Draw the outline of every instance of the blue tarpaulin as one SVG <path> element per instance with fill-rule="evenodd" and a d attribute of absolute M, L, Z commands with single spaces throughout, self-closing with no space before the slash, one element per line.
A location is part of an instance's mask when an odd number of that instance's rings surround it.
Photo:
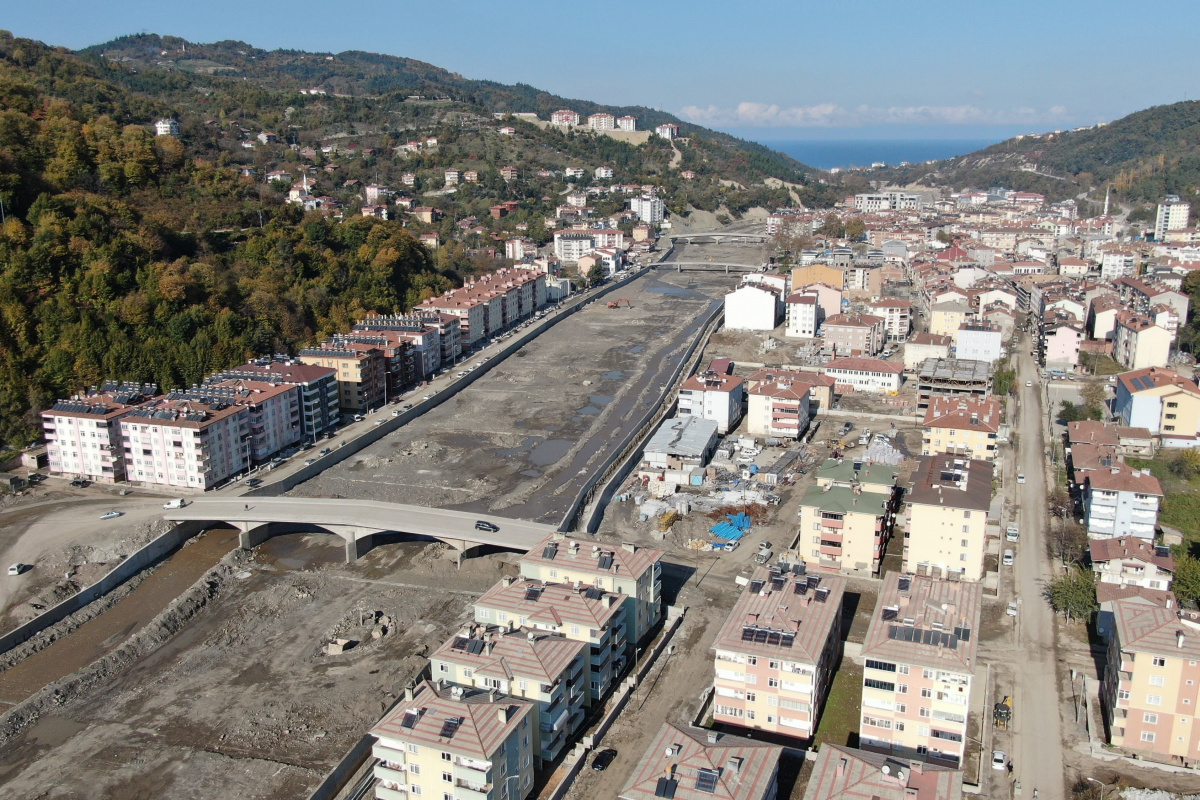
<path fill-rule="evenodd" d="M 711 528 L 710 532 L 722 539 L 733 541 L 739 540 L 746 533 L 728 522 L 721 522 Z"/>
<path fill-rule="evenodd" d="M 744 532 L 749 530 L 751 526 L 751 518 L 745 513 L 740 513 L 738 514 L 728 515 L 729 521 L 735 526 Z"/>

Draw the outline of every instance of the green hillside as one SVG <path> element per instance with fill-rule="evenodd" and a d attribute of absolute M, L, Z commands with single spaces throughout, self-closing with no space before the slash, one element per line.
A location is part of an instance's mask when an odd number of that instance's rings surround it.
<path fill-rule="evenodd" d="M 1064 199 L 1092 189 L 1093 198 L 1111 188 L 1119 200 L 1134 204 L 1156 202 L 1167 194 L 1191 195 L 1200 187 L 1200 101 L 1189 101 L 1148 108 L 1104 125 L 1083 130 L 1014 138 L 963 156 L 933 163 L 878 171 L 893 180 L 961 188 L 1000 185 L 1020 190 L 1042 192 L 1052 199 Z"/>

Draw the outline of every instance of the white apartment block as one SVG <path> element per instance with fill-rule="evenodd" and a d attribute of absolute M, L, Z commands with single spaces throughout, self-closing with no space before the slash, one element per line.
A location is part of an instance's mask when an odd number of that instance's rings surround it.
<path fill-rule="evenodd" d="M 955 358 L 987 362 L 993 364 L 1000 359 L 1002 347 L 1002 332 L 999 326 L 991 323 L 971 322 L 960 325 L 955 338 Z"/>
<path fill-rule="evenodd" d="M 564 109 L 553 112 L 550 119 L 551 125 L 572 127 L 580 125 L 580 115 L 576 112 Z"/>
<path fill-rule="evenodd" d="M 1154 538 L 1158 513 L 1163 495 L 1161 486 L 1148 470 L 1136 470 L 1120 464 L 1107 469 L 1088 470 L 1084 478 L 1082 490 L 1084 516 L 1089 538 L 1096 539 L 1133 536 L 1150 541 Z"/>
<path fill-rule="evenodd" d="M 590 115 L 587 118 L 588 128 L 595 130 L 616 130 L 616 119 L 614 115 L 604 112 Z"/>
<path fill-rule="evenodd" d="M 1089 544 L 1090 556 L 1093 572 L 1098 582 L 1124 587 L 1132 586 L 1165 591 L 1171 588 L 1175 567 L 1174 558 L 1169 548 L 1156 546 L 1150 541 L 1134 536 L 1126 536 L 1092 540 Z"/>
<path fill-rule="evenodd" d="M 745 407 L 745 380 L 739 377 L 707 372 L 690 378 L 681 385 L 678 394 L 678 414 L 697 416 L 716 422 L 718 432 L 723 435 L 734 429 L 742 418 Z"/>
<path fill-rule="evenodd" d="M 1177 197 L 1158 204 L 1155 223 L 1155 240 L 1161 242 L 1166 238 L 1167 232 L 1188 228 L 1188 221 L 1190 213 L 1190 204 L 1185 202 L 1179 202 Z"/>
<path fill-rule="evenodd" d="M 822 372 L 835 380 L 835 391 L 857 391 L 888 394 L 898 392 L 900 387 L 904 368 L 901 363 L 875 359 L 846 357 L 832 359 L 822 367 Z"/>
<path fill-rule="evenodd" d="M 677 124 L 665 124 L 656 126 L 655 131 L 656 135 L 669 140 L 679 137 L 679 128 Z"/>
<path fill-rule="evenodd" d="M 1134 276 L 1136 268 L 1136 256 L 1133 252 L 1121 251 L 1108 251 L 1102 254 L 1100 279 L 1105 282 L 1114 281 L 1120 278 Z"/>
<path fill-rule="evenodd" d="M 44 438 L 47 444 L 47 455 L 51 474 L 103 483 L 115 483 L 127 480 L 119 419 L 153 398 L 157 388 L 153 385 L 125 384 L 110 381 L 98 390 L 59 401 L 41 414 Z"/>
<path fill-rule="evenodd" d="M 599 166 L 594 171 L 594 178 L 598 180 L 603 179 L 610 179 L 614 177 L 614 172 L 613 168 L 606 166 Z"/>
<path fill-rule="evenodd" d="M 637 117 L 627 115 L 617 119 L 617 126 L 619 130 L 632 132 L 637 130 Z"/>
<path fill-rule="evenodd" d="M 122 437 L 126 445 L 125 470 L 128 480 L 144 483 L 198 491 L 209 489 L 252 465 L 248 408 L 222 402 L 210 404 L 173 394 L 128 413 L 120 422 Z"/>
<path fill-rule="evenodd" d="M 774 329 L 779 323 L 782 305 L 779 292 L 765 286 L 746 284 L 725 296 L 725 328 L 732 330 L 752 330 L 769 331 Z"/>
<path fill-rule="evenodd" d="M 161 118 L 155 122 L 157 136 L 174 136 L 176 137 L 180 135 L 180 126 L 176 120 L 168 118 Z"/>
<path fill-rule="evenodd" d="M 630 199 L 630 208 L 640 221 L 650 224 L 659 224 L 665 219 L 665 202 L 656 196 L 644 195 Z"/>
<path fill-rule="evenodd" d="M 821 310 L 814 294 L 792 294 L 786 301 L 786 326 L 785 335 L 790 338 L 816 338 L 821 315 Z"/>

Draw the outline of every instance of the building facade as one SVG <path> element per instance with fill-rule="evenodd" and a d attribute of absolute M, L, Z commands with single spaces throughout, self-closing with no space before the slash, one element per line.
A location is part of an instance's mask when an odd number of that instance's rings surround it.
<path fill-rule="evenodd" d="M 903 566 L 905 572 L 964 581 L 981 581 L 984 576 L 984 561 L 987 543 L 987 519 L 990 506 L 994 471 L 991 463 L 941 453 L 920 457 L 912 479 L 912 486 L 905 498 L 908 516 Z"/>

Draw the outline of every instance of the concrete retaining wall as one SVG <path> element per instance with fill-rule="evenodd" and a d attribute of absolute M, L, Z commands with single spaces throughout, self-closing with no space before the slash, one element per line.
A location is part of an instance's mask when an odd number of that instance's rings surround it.
<path fill-rule="evenodd" d="M 323 780 L 309 796 L 309 800 L 333 800 L 342 790 L 349 781 L 361 768 L 371 755 L 372 748 L 376 740 L 374 736 L 368 734 L 363 736 L 347 754 L 327 775 Z"/>
<path fill-rule="evenodd" d="M 181 523 L 142 547 L 93 584 L 89 585 L 73 596 L 48 609 L 33 619 L 0 637 L 0 653 L 6 652 L 81 609 L 114 589 L 144 569 L 158 562 L 205 528 L 206 522 L 193 521 Z"/>
<path fill-rule="evenodd" d="M 332 452 L 282 479 L 246 492 L 246 496 L 279 496 L 362 450 L 461 392 L 509 356 L 515 353 L 538 336 L 584 307 L 648 273 L 659 264 L 655 263 L 627 275 L 591 294 L 578 296 L 555 314 L 542 320 L 514 338 L 497 353 L 474 370 L 440 391 L 430 399 L 414 403 L 413 408 L 397 417 L 391 417 L 387 406 L 367 418 L 384 419 L 383 423 L 352 438 L 325 440 Z"/>
<path fill-rule="evenodd" d="M 604 511 L 616 491 L 640 459 L 641 446 L 651 433 L 651 427 L 667 415 L 675 406 L 674 402 L 664 408 L 663 401 L 676 390 L 678 381 L 686 369 L 689 375 L 695 366 L 694 358 L 698 352 L 702 352 L 701 343 L 705 342 L 724 318 L 724 306 L 719 305 L 698 332 L 667 384 L 660 403 L 648 411 L 621 444 L 582 489 L 571 509 L 565 516 L 559 530 L 565 532 L 573 530 L 576 516 L 598 482 L 605 478 L 604 486 L 585 515 L 583 529 L 592 535 L 597 531 L 602 520 Z M 611 473 L 610 469 L 619 459 L 624 459 L 617 470 Z M 636 442 L 638 446 L 629 451 L 629 447 Z"/>

